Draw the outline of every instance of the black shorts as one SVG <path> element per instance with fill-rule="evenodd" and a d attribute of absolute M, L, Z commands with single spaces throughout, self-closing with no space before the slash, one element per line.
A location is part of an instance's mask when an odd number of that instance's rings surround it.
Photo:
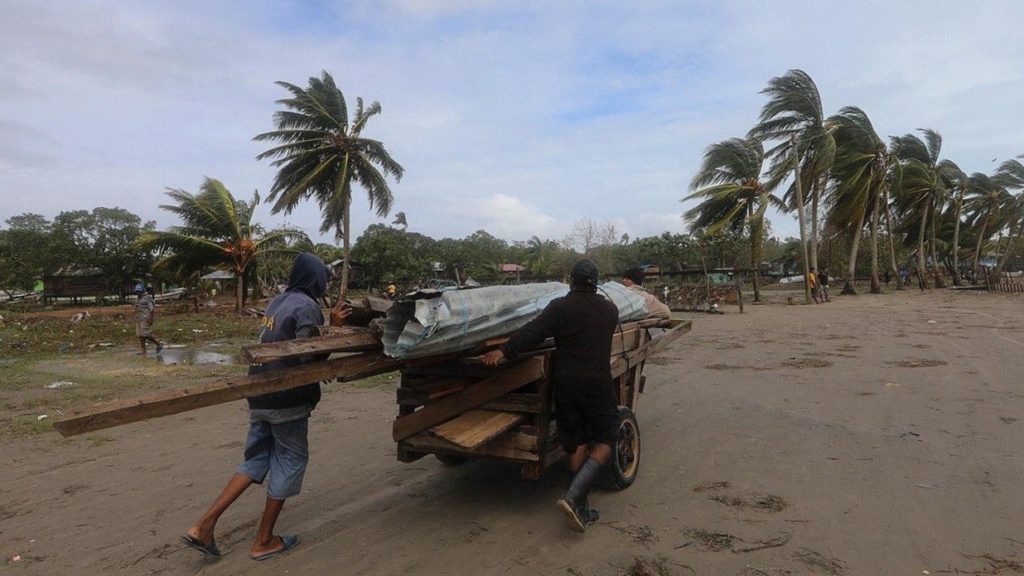
<path fill-rule="evenodd" d="M 618 407 L 614 395 L 609 385 L 607 393 L 581 392 L 572 389 L 556 391 L 555 415 L 560 441 L 564 449 L 571 454 L 578 446 L 592 443 L 615 444 L 619 424 Z"/>

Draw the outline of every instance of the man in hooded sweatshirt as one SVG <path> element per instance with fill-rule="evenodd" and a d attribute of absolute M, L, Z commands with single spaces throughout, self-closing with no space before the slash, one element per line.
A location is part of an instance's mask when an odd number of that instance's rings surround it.
<path fill-rule="evenodd" d="M 244 452 L 244 459 L 219 496 L 197 524 L 188 529 L 183 539 L 187 545 L 209 556 L 221 557 L 214 539 L 214 529 L 221 514 L 253 483 L 261 484 L 269 476 L 265 507 L 250 554 L 253 559 L 262 560 L 275 556 L 298 545 L 301 539 L 296 535 L 274 535 L 274 527 L 286 499 L 299 493 L 308 461 L 308 421 L 321 396 L 319 382 L 313 382 L 298 387 L 249 398 L 250 424 Z M 331 272 L 320 258 L 310 253 L 301 253 L 294 261 L 286 291 L 271 301 L 261 322 L 260 342 L 268 343 L 315 336 L 325 321 L 317 301 L 324 295 Z M 300 357 L 251 366 L 249 373 L 254 374 L 318 360 L 318 357 Z M 341 324 L 349 312 L 341 302 L 331 313 L 331 325 Z"/>
<path fill-rule="evenodd" d="M 484 355 L 483 360 L 487 365 L 496 365 L 504 358 L 515 358 L 520 351 L 535 345 L 550 337 L 555 339 L 556 348 L 553 354 L 553 380 L 556 405 L 555 414 L 560 440 L 569 457 L 569 464 L 574 476 L 568 489 L 556 504 L 565 514 L 574 530 L 581 532 L 598 519 L 597 511 L 589 507 L 588 494 L 592 485 L 610 459 L 619 424 L 617 402 L 610 366 L 611 344 L 619 317 L 617 307 L 609 300 L 597 293 L 598 269 L 592 261 L 583 258 L 575 264 L 571 272 L 571 287 L 568 295 L 553 300 L 539 315 L 511 337 L 503 346 Z"/>

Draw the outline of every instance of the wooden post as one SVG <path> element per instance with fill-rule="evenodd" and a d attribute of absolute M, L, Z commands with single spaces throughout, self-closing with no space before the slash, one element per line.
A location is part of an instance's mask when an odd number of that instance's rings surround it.
<path fill-rule="evenodd" d="M 739 310 L 741 314 L 744 312 L 744 308 L 742 292 L 742 283 L 739 276 L 737 272 L 736 282 L 737 294 L 738 298 Z"/>

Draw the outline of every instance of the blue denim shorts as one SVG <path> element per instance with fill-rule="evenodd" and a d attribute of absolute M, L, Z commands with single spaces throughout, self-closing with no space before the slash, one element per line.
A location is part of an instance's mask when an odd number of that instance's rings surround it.
<path fill-rule="evenodd" d="M 263 420 L 251 421 L 244 453 L 245 460 L 236 471 L 249 477 L 261 485 L 268 474 L 267 496 L 272 499 L 283 500 L 296 495 L 300 492 L 309 457 L 308 446 L 308 417 L 279 424 L 272 424 Z"/>

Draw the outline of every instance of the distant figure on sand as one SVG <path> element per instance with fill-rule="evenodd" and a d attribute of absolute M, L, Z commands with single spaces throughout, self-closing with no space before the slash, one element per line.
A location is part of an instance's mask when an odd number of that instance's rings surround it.
<path fill-rule="evenodd" d="M 806 275 L 805 280 L 808 288 L 813 299 L 816 304 L 819 304 L 818 287 L 818 283 L 816 275 L 813 271 L 809 270 Z"/>
<path fill-rule="evenodd" d="M 822 270 L 818 276 L 817 281 L 819 288 L 819 298 L 821 302 L 830 302 L 829 289 L 829 276 L 827 270 Z"/>
<path fill-rule="evenodd" d="M 146 343 L 148 341 L 156 345 L 156 353 L 159 354 L 162 350 L 163 344 L 154 337 L 152 331 L 152 327 L 155 317 L 155 301 L 152 295 L 148 293 L 144 285 L 140 283 L 135 285 L 134 292 L 138 298 L 135 307 L 135 315 L 136 335 L 140 342 L 141 355 L 145 356 L 147 354 Z"/>

